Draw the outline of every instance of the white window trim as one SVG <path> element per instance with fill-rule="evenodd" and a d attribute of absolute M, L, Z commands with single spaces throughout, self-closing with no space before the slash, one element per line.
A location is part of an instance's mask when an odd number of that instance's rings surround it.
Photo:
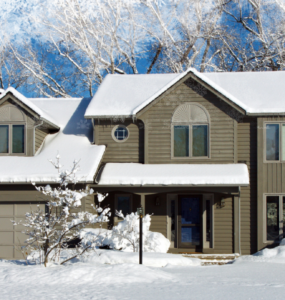
<path fill-rule="evenodd" d="M 8 153 L 0 153 L 0 156 L 25 156 L 27 152 L 27 125 L 26 123 L 21 121 L 21 122 L 14 121 L 12 122 L 0 122 L 0 125 L 7 125 L 9 126 L 8 139 L 9 137 L 8 144 Z M 13 137 L 13 131 L 12 129 L 13 125 L 23 125 L 24 127 L 24 152 L 22 153 L 13 153 L 13 147 L 12 143 Z"/>
<path fill-rule="evenodd" d="M 112 130 L 111 134 L 114 141 L 118 143 L 123 143 L 127 141 L 129 139 L 130 135 L 130 131 L 127 127 L 127 126 L 119 124 L 117 125 L 115 125 Z M 118 127 L 122 127 L 126 129 L 128 133 L 128 137 L 126 139 L 122 140 L 118 140 L 115 136 L 115 132 Z"/>
<path fill-rule="evenodd" d="M 280 225 L 283 224 L 283 197 L 285 197 L 285 194 L 279 193 L 265 193 L 263 197 L 263 242 L 269 244 L 277 242 L 274 240 L 267 240 L 267 197 L 270 196 L 278 196 L 279 198 L 279 238 L 280 242 L 282 240 L 283 232 L 283 226 Z"/>
<path fill-rule="evenodd" d="M 281 163 L 285 162 L 285 158 L 283 161 L 282 158 L 282 132 L 281 128 L 283 123 L 285 126 L 285 121 L 265 121 L 264 124 L 264 131 L 263 129 L 264 135 L 263 133 L 264 141 L 264 153 L 263 157 L 264 163 Z M 266 131 L 266 125 L 268 124 L 275 124 L 279 125 L 279 160 L 267 160 L 266 154 L 267 150 L 267 146 Z"/>
<path fill-rule="evenodd" d="M 210 142 L 210 123 L 200 122 L 202 123 L 196 122 L 191 123 L 187 122 L 172 122 L 171 125 L 171 159 L 176 160 L 187 160 L 192 159 L 190 160 L 210 159 L 211 157 L 210 155 L 211 151 Z M 189 126 L 189 156 L 182 157 L 178 157 L 174 156 L 174 126 Z M 206 156 L 193 156 L 193 133 L 192 135 L 193 130 L 193 126 L 200 126 L 198 125 L 203 125 L 207 126 L 207 149 L 208 155 Z"/>

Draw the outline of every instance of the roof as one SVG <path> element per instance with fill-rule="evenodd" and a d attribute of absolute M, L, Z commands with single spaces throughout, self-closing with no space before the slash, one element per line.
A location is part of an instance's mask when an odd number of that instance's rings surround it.
<path fill-rule="evenodd" d="M 7 94 L 11 93 L 13 95 L 21 102 L 28 107 L 38 115 L 40 119 L 49 123 L 55 127 L 58 128 L 60 127 L 58 125 L 52 116 L 48 113 L 44 111 L 39 107 L 34 104 L 31 100 L 27 98 L 12 87 L 7 88 L 9 89 L 3 90 L 1 88 L 0 100 L 4 98 Z"/>
<path fill-rule="evenodd" d="M 283 83 L 285 80 L 285 71 L 269 72 L 236 72 L 214 73 L 200 73 L 196 69 L 190 68 L 185 72 L 178 74 L 170 74 L 118 75 L 108 75 L 100 86 L 87 109 L 85 116 L 87 118 L 103 118 L 115 116 L 135 117 L 137 113 L 153 101 L 164 92 L 175 84 L 189 74 L 197 78 L 214 89 L 218 93 L 226 98 L 239 107 L 248 114 L 258 114 L 285 113 L 285 102 L 282 97 L 285 91 L 285 86 Z"/>
<path fill-rule="evenodd" d="M 220 87 L 238 99 L 243 103 L 243 106 L 248 114 L 254 114 L 285 113 L 285 71 L 267 71 L 265 72 L 239 72 L 217 73 L 204 73 L 203 75 Z"/>
<path fill-rule="evenodd" d="M 86 118 L 99 117 L 110 117 L 120 115 L 118 116 L 130 117 L 134 116 L 139 110 L 153 100 L 168 86 L 173 84 L 181 74 L 146 74 L 124 75 L 114 75 L 108 74 L 96 93 L 86 111 L 85 116 Z"/>
<path fill-rule="evenodd" d="M 156 185 L 171 186 L 175 185 L 182 186 L 241 186 L 249 184 L 249 176 L 247 166 L 244 164 L 149 164 L 127 163 L 107 163 L 102 172 L 98 184 L 100 186 L 118 186 L 125 185 L 137 186 Z"/>
<path fill-rule="evenodd" d="M 74 160 L 79 160 L 80 169 L 77 173 L 78 182 L 94 182 L 94 177 L 105 150 L 105 146 L 92 145 L 92 132 L 93 128 L 90 120 L 84 120 L 84 113 L 91 99 L 65 99 L 59 98 L 49 99 L 40 98 L 38 99 L 29 99 L 30 103 L 39 110 L 46 114 L 50 115 L 61 128 L 58 133 L 48 135 L 42 147 L 35 156 L 31 157 L 9 156 L 0 156 L 0 183 L 6 183 L 53 182 L 57 182 L 58 175 L 55 168 L 49 161 L 50 159 L 55 160 L 56 155 L 60 153 L 61 159 L 61 163 L 66 169 L 70 169 Z"/>

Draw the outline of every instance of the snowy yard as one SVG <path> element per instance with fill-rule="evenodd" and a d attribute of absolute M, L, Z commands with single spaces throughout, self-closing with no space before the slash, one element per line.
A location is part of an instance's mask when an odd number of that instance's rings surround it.
<path fill-rule="evenodd" d="M 233 264 L 221 266 L 200 266 L 199 260 L 183 257 L 179 255 L 152 253 L 146 253 L 144 259 L 146 265 L 137 265 L 138 253 L 126 253 L 101 250 L 99 256 L 92 255 L 65 265 L 45 268 L 41 266 L 26 266 L 25 261 L 0 261 L 0 280 L 1 300 L 8 299 L 146 299 L 270 299 L 283 299 L 285 283 L 285 247 L 281 246 L 271 250 L 267 250 L 259 256 L 242 257 Z"/>

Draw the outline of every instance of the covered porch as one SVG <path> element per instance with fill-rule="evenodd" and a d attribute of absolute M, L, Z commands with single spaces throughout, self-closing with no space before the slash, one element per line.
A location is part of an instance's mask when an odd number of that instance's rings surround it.
<path fill-rule="evenodd" d="M 121 210 L 125 213 L 135 212 L 139 206 L 143 206 L 145 214 L 152 214 L 152 220 L 151 231 L 159 232 L 169 239 L 172 244 L 168 252 L 177 253 L 203 253 L 208 254 L 231 253 L 240 253 L 240 186 L 248 184 L 248 172 L 246 166 L 242 164 L 230 165 L 211 165 L 193 165 L 159 165 L 139 165 L 142 170 L 139 174 L 135 167 L 139 164 L 107 164 L 97 177 L 97 184 L 93 186 L 96 191 L 109 194 L 105 201 L 111 207 L 113 218 L 108 226 L 113 226 L 119 221 L 115 214 L 115 210 Z M 201 174 L 207 171 L 205 178 L 200 178 Z M 180 170 L 180 177 L 176 176 Z"/>

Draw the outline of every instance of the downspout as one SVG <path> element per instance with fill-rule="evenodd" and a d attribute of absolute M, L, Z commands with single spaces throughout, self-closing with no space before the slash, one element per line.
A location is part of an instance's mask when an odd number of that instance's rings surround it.
<path fill-rule="evenodd" d="M 42 120 L 41 123 L 35 126 L 34 125 L 33 136 L 33 155 L 35 155 L 35 132 L 36 128 L 42 125 L 43 125 L 44 122 Z"/>
<path fill-rule="evenodd" d="M 239 217 L 239 225 L 238 223 L 239 229 L 239 253 L 241 256 L 241 220 L 240 213 L 241 215 L 240 200 L 240 186 L 238 187 L 239 189 L 239 194 L 238 201 Z"/>
<path fill-rule="evenodd" d="M 92 121 L 93 135 L 92 134 L 93 138 L 93 144 L 95 144 L 95 130 L 94 126 L 95 128 L 94 122 L 94 118 L 92 118 L 91 121 Z"/>

